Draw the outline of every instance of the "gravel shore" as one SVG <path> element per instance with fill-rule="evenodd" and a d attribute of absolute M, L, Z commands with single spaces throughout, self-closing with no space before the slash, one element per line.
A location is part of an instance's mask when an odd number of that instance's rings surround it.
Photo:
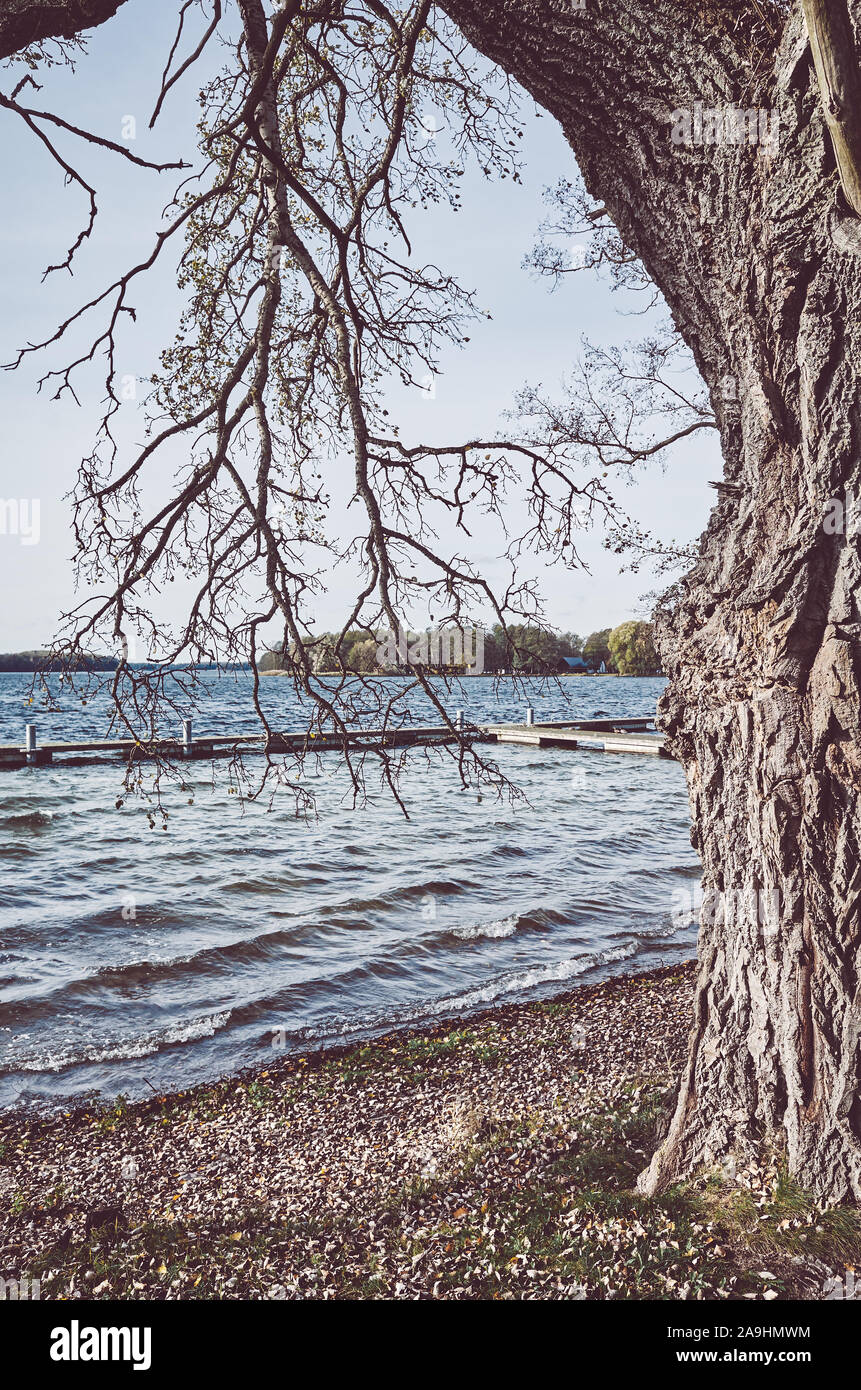
<path fill-rule="evenodd" d="M 738 1223 L 715 1209 L 707 1186 L 647 1202 L 632 1187 L 668 1114 L 689 1028 L 694 963 L 578 988 L 550 1000 L 500 1007 L 469 1018 L 308 1056 L 277 1054 L 259 1071 L 149 1100 L 28 1118 L 8 1111 L 0 1120 L 0 1277 L 39 1279 L 43 1298 L 573 1298 L 784 1297 L 821 1274 L 804 1256 L 806 1237 L 825 1219 L 814 1208 L 792 1211 L 784 1251 L 771 1241 L 772 1260 L 751 1274 L 737 1247 Z M 766 1163 L 733 1177 L 733 1191 L 761 1214 L 780 1190 L 779 1166 Z M 857 1235 L 848 1215 L 831 1243 L 849 1251 Z"/>

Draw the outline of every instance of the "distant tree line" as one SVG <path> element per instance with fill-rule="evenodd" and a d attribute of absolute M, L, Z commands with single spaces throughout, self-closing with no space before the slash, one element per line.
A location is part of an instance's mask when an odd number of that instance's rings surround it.
<path fill-rule="evenodd" d="M 89 654 L 80 656 L 71 661 L 55 656 L 44 650 L 35 650 L 15 653 L 0 653 L 0 673 L 17 673 L 63 671 L 75 670 L 82 672 L 114 672 L 120 664 L 119 657 Z M 222 662 L 197 662 L 196 669 L 201 671 L 210 670 L 225 671 L 250 668 L 250 663 Z M 137 669 L 159 665 L 156 658 L 144 661 L 129 661 L 128 665 Z"/>
<path fill-rule="evenodd" d="M 34 650 L 25 652 L 0 654 L 0 672 L 31 672 L 61 668 L 61 662 L 51 660 L 48 653 L 42 650 Z M 79 670 L 104 671 L 113 671 L 118 663 L 116 658 L 110 657 L 89 656 L 78 658 L 74 667 Z"/>
<path fill-rule="evenodd" d="M 564 672 L 564 658 L 581 658 L 588 671 L 600 671 L 602 664 L 607 672 L 623 675 L 651 675 L 660 673 L 660 663 L 655 649 L 651 623 L 634 620 L 594 632 L 583 638 L 575 632 L 555 633 L 529 625 L 509 626 L 506 634 L 499 623 L 484 632 L 484 669 L 486 673 L 555 674 Z M 382 674 L 385 670 L 378 661 L 379 640 L 361 629 L 347 631 L 341 641 L 340 654 L 345 669 L 366 674 Z M 336 671 L 340 668 L 335 649 L 337 634 L 325 633 L 304 642 L 316 673 Z M 52 668 L 48 652 L 33 650 L 24 652 L 0 654 L 0 672 L 33 672 Z M 119 665 L 116 657 L 92 655 L 79 659 L 78 670 L 111 671 Z M 280 670 L 284 664 L 283 651 L 270 650 L 259 661 L 259 671 Z"/>
<path fill-rule="evenodd" d="M 564 673 L 564 658 L 581 658 L 588 671 L 599 671 L 603 665 L 607 672 L 625 675 L 651 675 L 660 673 L 660 664 L 654 645 L 651 623 L 630 620 L 613 629 L 598 630 L 583 638 L 575 632 L 556 633 L 529 625 L 509 626 L 506 633 L 500 624 L 484 631 L 484 669 L 486 673 L 551 674 Z M 307 639 L 304 644 L 314 671 L 320 674 L 345 669 L 365 674 L 383 674 L 388 669 L 380 665 L 378 657 L 379 640 L 364 629 L 347 630 L 340 640 L 340 648 L 336 652 L 337 634 L 327 632 Z M 284 668 L 284 650 L 271 650 L 260 659 L 259 669 L 265 672 Z"/>

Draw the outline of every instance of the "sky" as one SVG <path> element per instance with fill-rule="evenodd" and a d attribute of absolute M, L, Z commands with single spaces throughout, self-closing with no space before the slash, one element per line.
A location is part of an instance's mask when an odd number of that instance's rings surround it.
<path fill-rule="evenodd" d="M 438 208 L 423 216 L 416 239 L 416 255 L 428 256 L 473 290 L 493 317 L 471 329 L 469 347 L 445 352 L 432 400 L 392 388 L 403 438 L 451 439 L 495 435 L 518 390 L 528 382 L 556 392 L 578 355 L 583 335 L 598 343 L 621 343 L 640 335 L 648 323 L 627 313 L 634 307 L 591 270 L 564 277 L 556 290 L 523 266 L 545 212 L 541 193 L 560 178 L 575 176 L 574 158 L 554 120 L 525 99 L 522 184 L 488 182 L 476 173 L 466 177 L 459 215 Z M 81 189 L 64 185 L 62 175 L 19 117 L 1 111 L 5 214 L 0 225 L 0 362 L 7 363 L 24 344 L 49 336 L 64 317 L 103 288 L 114 275 L 148 254 L 177 175 L 145 172 L 66 135 L 56 143 L 97 190 L 100 212 L 95 228 L 76 261 L 76 271 L 41 277 L 46 266 L 62 260 L 87 211 Z M 0 608 L 0 652 L 47 646 L 60 616 L 76 603 L 68 496 L 78 462 L 91 448 L 105 386 L 96 371 L 82 377 L 79 399 L 52 400 L 51 382 L 37 392 L 38 375 L 64 357 L 29 357 L 20 371 L 0 373 L 0 584 L 6 600 Z M 198 86 L 220 59 L 217 50 L 173 91 L 154 133 L 146 129 L 159 79 L 173 36 L 174 6 L 130 3 L 91 36 L 74 74 L 62 68 L 36 74 L 44 90 L 25 92 L 22 101 L 120 142 L 151 161 L 193 155 Z M 534 567 L 551 624 L 583 634 L 649 613 L 647 595 L 666 584 L 647 570 L 626 573 L 593 532 L 578 546 L 587 570 Z M 715 496 L 707 481 L 722 476 L 715 436 L 707 431 L 676 448 L 665 470 L 653 468 L 619 499 L 644 528 L 665 540 L 690 541 L 702 531 Z M 168 262 L 132 296 L 138 319 L 123 330 L 117 370 L 127 379 L 143 380 L 174 333 L 182 303 Z M 317 630 L 337 627 L 352 603 L 350 575 L 335 573 L 317 606 Z M 476 529 L 467 552 L 489 580 L 504 578 L 498 535 Z M 124 403 L 119 433 L 127 452 L 144 432 L 139 400 Z M 22 70 L 0 70 L 0 90 L 10 92 Z"/>

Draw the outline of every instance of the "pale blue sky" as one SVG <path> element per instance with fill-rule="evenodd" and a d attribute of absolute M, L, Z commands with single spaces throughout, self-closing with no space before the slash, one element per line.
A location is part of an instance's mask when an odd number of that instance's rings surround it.
<path fill-rule="evenodd" d="M 474 288 L 494 319 L 471 330 L 469 349 L 448 353 L 432 401 L 393 392 L 404 437 L 452 439 L 497 433 L 501 416 L 525 381 L 556 389 L 578 352 L 581 334 L 600 342 L 621 342 L 642 332 L 643 320 L 618 314 L 626 303 L 590 271 L 565 278 L 555 293 L 520 265 L 536 238 L 545 186 L 574 171 L 573 157 L 551 117 L 529 114 L 525 122 L 523 185 L 493 184 L 472 176 L 464 186 L 462 213 L 436 210 L 422 221 L 415 248 Z M 57 273 L 40 285 L 41 270 L 64 256 L 86 210 L 80 189 L 63 187 L 62 176 L 21 122 L 1 112 L 5 213 L 2 223 L 0 360 L 7 361 L 21 343 L 50 333 L 59 319 L 148 252 L 175 175 L 147 173 L 64 137 L 61 148 L 97 187 L 101 212 L 93 236 L 80 255 L 74 279 Z M 0 651 L 39 646 L 50 641 L 58 614 L 74 602 L 69 559 L 72 550 L 67 493 L 81 455 L 89 451 L 102 393 L 97 373 L 81 379 L 82 407 L 36 395 L 34 384 L 43 360 L 33 358 L 23 371 L 0 374 L 3 429 L 0 498 L 40 500 L 39 544 L 23 545 L 19 536 L 0 534 L 0 583 L 6 598 L 0 618 Z M 41 74 L 42 93 L 26 92 L 26 104 L 53 109 L 71 121 L 119 141 L 126 116 L 137 118 L 136 154 L 152 159 L 192 156 L 201 68 L 174 90 L 154 135 L 145 129 L 171 37 L 175 7 L 131 0 L 112 21 L 93 34 L 75 76 L 61 70 Z M 549 619 L 558 626 L 585 632 L 643 614 L 641 594 L 661 585 L 647 572 L 619 574 L 619 560 L 606 552 L 597 535 L 585 536 L 580 550 L 592 573 L 539 569 Z M 701 532 L 714 497 L 705 480 L 722 475 L 715 437 L 708 433 L 679 447 L 665 474 L 655 469 L 621 498 L 642 525 L 664 539 L 687 540 Z M 133 294 L 139 323 L 123 333 L 119 371 L 144 378 L 155 364 L 158 349 L 173 337 L 180 301 L 167 264 Z M 346 576 L 336 581 L 318 609 L 319 628 L 334 626 L 347 611 L 352 594 Z M 471 553 L 490 578 L 501 577 L 497 540 L 477 530 Z M 131 403 L 123 408 L 123 436 L 129 446 L 142 435 L 142 416 Z M 15 79 L 8 69 L 0 72 L 0 89 L 10 91 Z"/>

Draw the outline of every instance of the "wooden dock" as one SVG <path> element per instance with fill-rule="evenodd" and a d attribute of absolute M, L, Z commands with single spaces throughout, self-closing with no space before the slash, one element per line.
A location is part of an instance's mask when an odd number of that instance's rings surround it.
<path fill-rule="evenodd" d="M 379 746 L 389 748 L 457 742 L 459 729 L 463 729 L 473 742 L 514 744 L 543 748 L 638 753 L 666 756 L 663 737 L 655 728 L 655 716 L 615 717 L 588 720 L 535 722 L 532 709 L 527 709 L 525 722 L 470 727 L 464 724 L 461 710 L 455 717 L 455 731 L 444 726 L 419 726 L 351 731 L 345 740 L 350 749 Z M 144 743 L 129 739 L 92 739 L 79 742 L 61 741 L 37 742 L 35 724 L 26 725 L 24 744 L 0 745 L 0 769 L 50 764 L 56 759 L 75 765 L 93 763 L 118 754 L 127 760 L 160 756 L 170 759 L 206 759 L 248 753 L 287 754 L 344 750 L 344 736 L 304 731 L 274 733 L 268 742 L 263 732 L 243 734 L 206 734 L 193 736 L 192 720 L 183 720 L 181 736 Z"/>
<path fill-rule="evenodd" d="M 546 748 L 563 748 L 613 752 L 641 753 L 664 756 L 664 737 L 655 730 L 654 716 L 645 716 L 632 719 L 579 721 L 575 723 L 569 721 L 493 726 L 496 742 L 521 744 Z"/>

